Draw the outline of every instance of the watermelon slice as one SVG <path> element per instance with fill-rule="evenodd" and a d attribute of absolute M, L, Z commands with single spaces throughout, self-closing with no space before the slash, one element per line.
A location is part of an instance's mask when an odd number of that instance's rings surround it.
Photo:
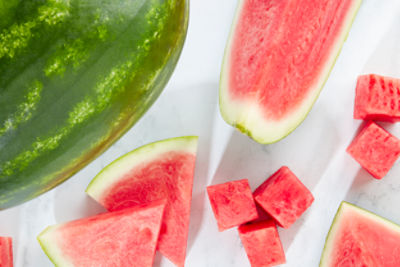
<path fill-rule="evenodd" d="M 37 237 L 44 251 L 56 266 L 65 267 L 73 266 L 86 267 L 152 267 L 163 214 L 166 203 L 166 199 L 143 206 L 139 206 L 119 211 L 100 214 L 95 216 L 49 227 Z"/>
<path fill-rule="evenodd" d="M 278 224 L 284 228 L 289 228 L 308 208 L 312 203 L 314 199 L 311 193 L 288 167 L 283 166 L 255 190 L 254 197 L 256 201 Z"/>
<path fill-rule="evenodd" d="M 353 141 L 347 149 L 347 152 L 365 169 L 376 179 L 382 179 L 388 172 L 400 155 L 400 140 L 373 122 L 370 122 L 358 135 Z"/>
<path fill-rule="evenodd" d="M 241 225 L 238 229 L 241 240 L 252 267 L 266 267 L 278 265 L 286 263 L 285 255 L 283 249 L 275 223 L 271 220 L 266 220 L 268 221 L 263 221 Z"/>
<path fill-rule="evenodd" d="M 260 143 L 273 143 L 283 138 L 296 128 L 305 118 L 319 94 L 339 53 L 360 4 L 362 0 L 315 0 L 309 1 L 293 0 L 289 1 L 275 0 L 241 0 L 238 5 L 229 40 L 226 48 L 220 83 L 220 107 L 223 118 L 230 124 Z"/>
<path fill-rule="evenodd" d="M 350 266 L 359 267 L 396 267 L 400 266 L 400 226 L 365 210 L 346 202 L 342 202 L 328 234 L 320 263 L 320 267 L 346 267 Z"/>
<path fill-rule="evenodd" d="M 258 214 L 251 190 L 247 179 L 243 179 L 241 180 L 233 181 L 221 184 L 209 186 L 207 187 L 207 191 L 213 212 L 217 221 L 219 231 L 222 231 L 256 219 L 258 218 Z"/>
<path fill-rule="evenodd" d="M 197 147 L 197 137 L 188 136 L 169 139 L 146 145 L 131 152 L 114 161 L 99 173 L 92 181 L 86 190 L 89 195 L 110 211 L 120 210 L 129 207 L 150 202 L 164 198 L 168 199 L 158 245 L 160 252 L 178 266 L 184 266 L 185 261 L 190 214 L 193 180 Z"/>
<path fill-rule="evenodd" d="M 13 256 L 12 245 L 12 241 L 11 237 L 0 237 L 0 267 L 13 267 Z"/>
<path fill-rule="evenodd" d="M 367 75 L 363 75 L 358 77 L 356 92 L 354 112 L 354 119 L 371 120 L 377 120 L 391 122 L 400 121 L 400 79 L 376 75 L 377 74 L 371 74 Z"/>

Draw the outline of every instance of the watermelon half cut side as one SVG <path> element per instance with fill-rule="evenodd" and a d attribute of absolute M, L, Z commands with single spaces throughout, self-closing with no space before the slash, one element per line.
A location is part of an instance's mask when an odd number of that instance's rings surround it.
<path fill-rule="evenodd" d="M 168 139 L 143 146 L 117 159 L 101 171 L 92 181 L 86 191 L 90 196 L 110 211 L 119 210 L 140 204 L 148 203 L 160 199 L 167 198 L 167 204 L 163 220 L 158 246 L 160 252 L 177 266 L 184 266 L 188 236 L 192 190 L 198 138 L 193 136 L 187 136 Z"/>
<path fill-rule="evenodd" d="M 0 267 L 13 267 L 13 259 L 12 242 L 12 238 L 10 237 L 0 237 Z"/>
<path fill-rule="evenodd" d="M 342 202 L 328 234 L 320 263 L 320 267 L 368 266 L 380 267 L 396 267 L 400 266 L 400 226 L 368 211 L 346 202 Z"/>
<path fill-rule="evenodd" d="M 56 266 L 63 267 L 90 267 L 94 266 L 99 267 L 150 267 L 153 265 L 154 257 L 163 215 L 166 203 L 165 199 L 147 205 L 135 207 L 114 212 L 110 212 L 62 224 L 51 226 L 44 230 L 38 237 L 41 246 L 47 255 Z"/>
<path fill-rule="evenodd" d="M 273 143 L 288 135 L 304 120 L 318 96 L 331 70 L 345 40 L 360 4 L 362 0 L 339 0 L 335 1 L 325 0 L 302 1 L 298 0 L 289 1 L 273 0 L 241 0 L 238 5 L 228 42 L 226 47 L 220 82 L 220 110 L 225 121 L 260 143 Z"/>

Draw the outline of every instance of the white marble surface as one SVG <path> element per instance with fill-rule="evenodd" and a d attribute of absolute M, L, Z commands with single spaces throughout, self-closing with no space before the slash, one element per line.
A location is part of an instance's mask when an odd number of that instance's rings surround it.
<path fill-rule="evenodd" d="M 361 73 L 373 72 L 400 77 L 400 52 L 396 50 L 400 43 L 400 2 L 396 0 L 364 0 L 343 50 L 319 99 L 306 120 L 295 132 L 281 142 L 266 146 L 258 144 L 235 131 L 224 122 L 219 114 L 217 101 L 219 74 L 223 51 L 236 1 L 230 0 L 192 0 L 190 24 L 186 45 L 176 71 L 163 94 L 143 118 L 128 133 L 101 156 L 62 185 L 34 200 L 14 208 L 0 212 L 0 235 L 12 236 L 14 240 L 15 266 L 44 267 L 52 265 L 40 248 L 35 236 L 48 225 L 63 222 L 98 213 L 104 210 L 85 195 L 84 190 L 91 179 L 106 165 L 117 157 L 141 145 L 164 138 L 185 135 L 200 135 L 200 142 L 193 193 L 193 200 L 187 259 L 187 267 L 237 267 L 250 266 L 235 229 L 219 233 L 205 193 L 205 186 L 234 179 L 249 178 L 253 189 L 280 166 L 287 164 L 313 192 L 315 201 L 311 208 L 288 230 L 279 229 L 287 259 L 287 267 L 317 266 L 326 234 L 339 203 L 343 200 L 354 202 L 400 224 L 400 164 L 396 164 L 387 176 L 381 181 L 374 180 L 345 153 L 345 149 L 360 126 L 360 122 L 352 119 L 353 100 L 356 77 Z M 155 266 L 174 266 L 158 254 Z M 396 125 L 384 125 L 396 135 L 400 137 L 400 128 Z"/>

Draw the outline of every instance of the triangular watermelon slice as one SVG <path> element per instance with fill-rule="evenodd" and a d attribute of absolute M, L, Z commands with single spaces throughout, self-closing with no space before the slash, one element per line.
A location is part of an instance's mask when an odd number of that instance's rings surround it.
<path fill-rule="evenodd" d="M 91 217 L 49 227 L 42 232 L 38 237 L 39 242 L 47 255 L 56 266 L 63 267 L 77 266 L 82 267 L 94 266 L 99 267 L 151 267 L 153 262 L 162 219 L 166 203 L 165 199 L 146 205 L 138 206 L 120 211 L 105 213 Z"/>
<path fill-rule="evenodd" d="M 114 161 L 99 173 L 92 181 L 86 190 L 89 195 L 110 211 L 119 210 L 132 206 L 149 202 L 166 197 L 168 199 L 157 249 L 177 266 L 184 266 L 189 225 L 193 180 L 197 147 L 197 137 L 187 136 L 164 140 L 146 145 L 131 152 Z"/>
<path fill-rule="evenodd" d="M 12 245 L 12 241 L 11 237 L 0 237 L 0 267 L 13 267 L 13 258 Z"/>

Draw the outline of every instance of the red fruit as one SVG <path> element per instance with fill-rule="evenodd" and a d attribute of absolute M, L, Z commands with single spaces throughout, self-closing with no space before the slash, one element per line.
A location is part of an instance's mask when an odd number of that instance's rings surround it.
<path fill-rule="evenodd" d="M 0 237 L 0 267 L 13 267 L 13 260 L 12 243 L 12 239 L 9 237 Z"/>

